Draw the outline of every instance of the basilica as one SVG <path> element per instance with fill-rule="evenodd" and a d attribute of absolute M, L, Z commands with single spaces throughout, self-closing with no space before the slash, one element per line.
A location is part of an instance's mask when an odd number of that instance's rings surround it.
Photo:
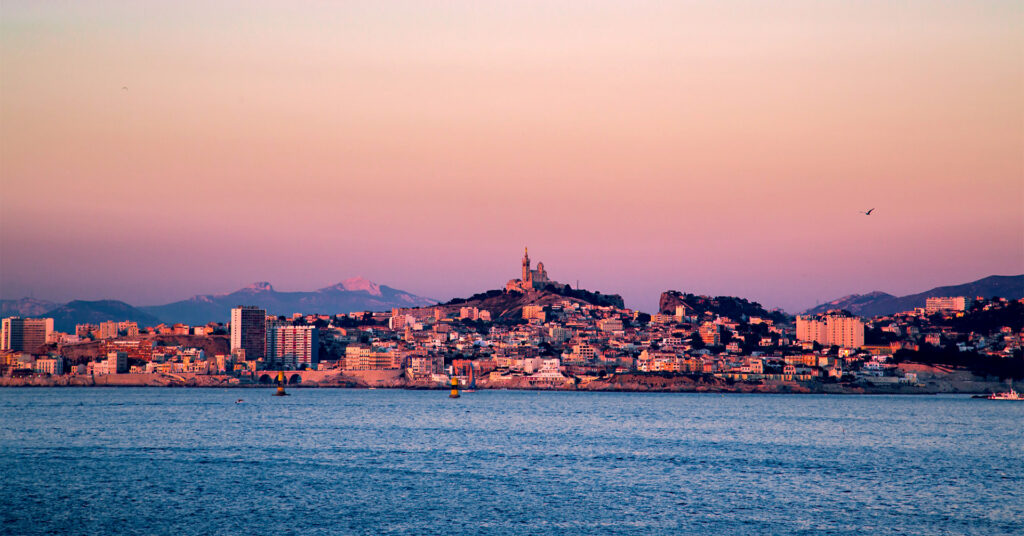
<path fill-rule="evenodd" d="M 513 279 L 508 281 L 506 285 L 506 291 L 512 291 L 527 292 L 531 290 L 537 290 L 549 285 L 558 285 L 558 283 L 548 278 L 543 262 L 539 262 L 536 269 L 531 269 L 531 262 L 528 253 L 528 248 L 526 248 L 522 262 L 522 275 L 521 279 Z"/>

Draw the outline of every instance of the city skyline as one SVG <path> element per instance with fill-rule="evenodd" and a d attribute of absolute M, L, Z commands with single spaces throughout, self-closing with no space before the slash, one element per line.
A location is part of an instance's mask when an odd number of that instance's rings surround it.
<path fill-rule="evenodd" d="M 431 302 L 442 303 L 455 298 L 466 298 L 473 294 L 501 289 L 502 285 L 468 291 L 461 295 L 440 298 L 411 294 L 380 281 L 374 281 L 359 275 L 330 285 L 295 288 L 283 288 L 270 281 L 262 280 L 215 292 L 193 294 L 164 303 L 145 304 L 141 303 L 128 303 L 138 307 L 173 307 L 177 304 L 195 300 L 203 302 L 211 298 L 218 299 L 234 296 L 239 292 L 258 292 L 269 291 L 288 294 L 315 294 L 323 292 L 348 291 L 366 291 L 368 298 L 373 298 L 380 293 L 382 286 L 390 287 L 389 293 L 397 293 L 390 298 L 411 305 L 407 300 L 419 300 L 424 302 L 416 306 L 428 307 Z M 626 307 L 643 312 L 653 312 L 659 308 L 659 300 L 665 293 L 680 292 L 708 296 L 730 296 L 758 301 L 750 296 L 725 293 L 703 292 L 692 289 L 674 288 L 660 292 L 649 308 L 632 304 L 624 297 Z M 561 282 L 548 279 L 542 262 L 538 262 L 533 274 L 544 273 L 542 281 L 559 286 L 568 286 L 611 295 L 622 295 L 609 289 L 588 289 L 580 285 L 578 280 Z M 347 312 L 329 306 L 308 302 L 306 310 L 293 312 L 308 314 L 340 313 Z M 770 303 L 760 303 L 770 310 L 780 310 L 793 316 L 834 300 L 820 300 L 813 305 L 794 310 L 776 306 Z M 980 283 L 994 277 L 1024 277 L 1024 274 L 1007 275 L 993 274 L 975 281 L 939 285 L 943 287 L 954 287 Z M 520 286 L 521 277 L 504 283 L 505 291 L 527 291 Z M 890 293 L 892 298 L 937 290 L 937 287 L 929 289 L 916 289 L 910 292 Z M 846 298 L 868 294 L 867 293 L 836 295 L 833 299 Z M 524 254 L 522 273 L 526 274 L 529 258 Z M 386 311 L 391 305 L 386 305 L 372 310 Z M 38 296 L 25 296 L 25 298 L 46 299 Z M 91 298 L 75 297 L 74 300 Z M 108 296 L 99 299 L 115 299 Z M 181 314 L 179 311 L 168 314 Z M 57 299 L 53 303 L 62 303 Z M 10 298 L 0 296 L 6 300 Z"/>
<path fill-rule="evenodd" d="M 280 0 L 76 1 L 3 0 L 0 4 L 0 427 L 6 532 L 17 534 L 626 534 L 1016 534 L 1023 524 L 1024 434 L 1024 149 L 1024 3 L 1020 0 L 887 1 L 799 0 L 487 0 L 357 0 L 294 2 Z"/>
<path fill-rule="evenodd" d="M 752 2 L 742 6 L 547 3 L 530 6 L 454 4 L 430 9 L 406 3 L 349 4 L 302 11 L 272 3 L 183 3 L 172 8 L 101 2 L 61 6 L 7 2 L 0 25 L 0 129 L 0 297 L 14 299 L 29 295 L 53 300 L 110 298 L 144 306 L 234 289 L 266 279 L 282 290 L 319 288 L 356 275 L 440 301 L 502 286 L 525 244 L 544 260 L 552 279 L 623 296 L 628 306 L 650 311 L 663 290 L 739 296 L 794 312 L 840 296 L 877 290 L 903 295 L 992 275 L 1024 274 L 1024 125 L 1024 36 L 1019 3 L 862 5 Z"/>

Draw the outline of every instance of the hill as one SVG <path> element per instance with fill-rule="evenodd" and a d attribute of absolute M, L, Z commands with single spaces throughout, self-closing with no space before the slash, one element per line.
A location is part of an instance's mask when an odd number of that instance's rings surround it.
<path fill-rule="evenodd" d="M 684 305 L 698 316 L 708 312 L 735 320 L 741 320 L 745 318 L 756 317 L 770 319 L 776 322 L 787 322 L 791 317 L 780 311 L 769 311 L 765 309 L 757 302 L 751 302 L 745 299 L 731 296 L 720 296 L 716 297 L 702 296 L 676 291 L 667 291 L 662 293 L 659 302 L 659 311 L 663 314 L 674 314 L 677 306 Z"/>
<path fill-rule="evenodd" d="M 15 300 L 0 300 L 0 316 L 5 317 L 11 316 L 32 317 L 38 317 L 43 314 L 58 307 L 61 304 L 44 300 L 27 297 Z"/>
<path fill-rule="evenodd" d="M 278 292 L 269 282 L 258 282 L 230 293 L 211 295 L 198 295 L 186 300 L 163 305 L 143 307 L 141 309 L 168 322 L 179 322 L 194 325 L 205 324 L 209 322 L 227 322 L 230 317 L 230 310 L 240 305 L 254 305 L 266 309 L 270 315 L 290 315 L 297 312 L 306 313 L 334 314 L 358 311 L 385 311 L 395 307 L 414 307 L 434 305 L 435 301 L 383 285 L 379 285 L 362 277 L 357 277 L 314 291 Z"/>
<path fill-rule="evenodd" d="M 54 329 L 58 331 L 73 333 L 76 325 L 85 323 L 94 324 L 109 320 L 137 322 L 140 327 L 149 326 L 154 326 L 161 323 L 160 319 L 146 312 L 140 310 L 124 302 L 113 300 L 107 300 L 89 301 L 75 300 L 45 313 L 39 316 L 54 318 Z"/>
<path fill-rule="evenodd" d="M 859 316 L 870 317 L 887 315 L 912 310 L 917 307 L 924 307 L 927 298 L 932 297 L 964 296 L 970 298 L 979 296 L 989 298 L 996 296 L 1014 300 L 1024 298 L 1024 274 L 1013 276 L 990 276 L 973 282 L 957 285 L 938 287 L 920 293 L 898 297 L 884 292 L 877 291 L 861 295 L 855 294 L 843 297 L 807 310 L 804 314 L 818 314 L 834 309 L 845 309 Z"/>
<path fill-rule="evenodd" d="M 457 298 L 440 305 L 447 310 L 457 310 L 463 307 L 473 307 L 489 311 L 494 321 L 511 321 L 521 319 L 523 307 L 529 305 L 551 306 L 567 300 L 576 303 L 624 308 L 622 296 L 605 294 L 572 288 L 568 286 L 550 285 L 541 290 L 533 290 L 525 293 L 498 289 L 477 294 L 465 299 Z"/>

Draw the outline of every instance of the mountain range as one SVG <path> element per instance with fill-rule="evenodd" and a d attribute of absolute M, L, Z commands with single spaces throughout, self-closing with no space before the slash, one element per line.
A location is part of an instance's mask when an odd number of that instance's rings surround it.
<path fill-rule="evenodd" d="M 385 311 L 395 307 L 413 307 L 434 305 L 436 301 L 383 285 L 379 285 L 362 277 L 356 277 L 314 291 L 278 292 L 267 282 L 257 282 L 231 293 L 212 295 L 198 295 L 185 300 L 164 305 L 144 307 L 139 308 L 166 321 L 180 322 L 193 325 L 214 321 L 227 322 L 230 316 L 230 309 L 242 305 L 255 305 L 265 309 L 271 315 L 290 315 L 298 312 L 332 314 L 360 311 Z"/>
<path fill-rule="evenodd" d="M 5 317 L 11 316 L 32 317 L 37 317 L 54 309 L 60 305 L 59 303 L 28 297 L 15 300 L 0 300 L 0 316 Z"/>
<path fill-rule="evenodd" d="M 395 307 L 413 307 L 434 305 L 436 301 L 376 283 L 362 277 L 356 277 L 313 291 L 278 292 L 269 282 L 257 282 L 233 292 L 221 294 L 197 295 L 185 300 L 162 305 L 140 307 L 114 300 L 86 301 L 76 300 L 63 305 L 30 298 L 0 301 L 4 316 L 53 317 L 57 331 L 73 332 L 76 323 L 96 323 L 107 320 L 127 320 L 139 322 L 140 326 L 150 326 L 162 323 L 180 323 L 200 325 L 210 322 L 227 322 L 230 317 L 230 309 L 242 305 L 254 305 L 266 309 L 269 315 L 290 315 L 297 312 L 331 314 L 359 311 L 385 311 Z"/>
<path fill-rule="evenodd" d="M 1024 298 L 1024 274 L 1011 276 L 991 276 L 968 283 L 958 285 L 938 287 L 917 294 L 898 296 L 879 291 L 875 291 L 864 294 L 854 294 L 842 297 L 806 310 L 804 314 L 819 314 L 835 309 L 844 309 L 859 316 L 870 317 L 892 314 L 905 311 L 910 311 L 917 307 L 924 307 L 926 299 L 930 297 L 943 297 L 964 296 L 970 299 L 979 296 L 987 298 L 998 297 L 1014 300 Z"/>

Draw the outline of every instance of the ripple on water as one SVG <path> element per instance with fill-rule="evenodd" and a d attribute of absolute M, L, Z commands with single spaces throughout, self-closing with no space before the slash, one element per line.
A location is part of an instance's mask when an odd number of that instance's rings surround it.
<path fill-rule="evenodd" d="M 237 391 L 196 389 L 63 389 L 0 390 L 0 452 L 3 456 L 3 526 L 13 533 L 179 534 L 617 534 L 1019 534 L 1024 521 L 1023 407 L 959 397 L 720 395 L 480 391 L 453 403 L 440 391 L 295 390 L 292 397 L 278 399 L 248 390 L 245 404 L 235 404 Z"/>

